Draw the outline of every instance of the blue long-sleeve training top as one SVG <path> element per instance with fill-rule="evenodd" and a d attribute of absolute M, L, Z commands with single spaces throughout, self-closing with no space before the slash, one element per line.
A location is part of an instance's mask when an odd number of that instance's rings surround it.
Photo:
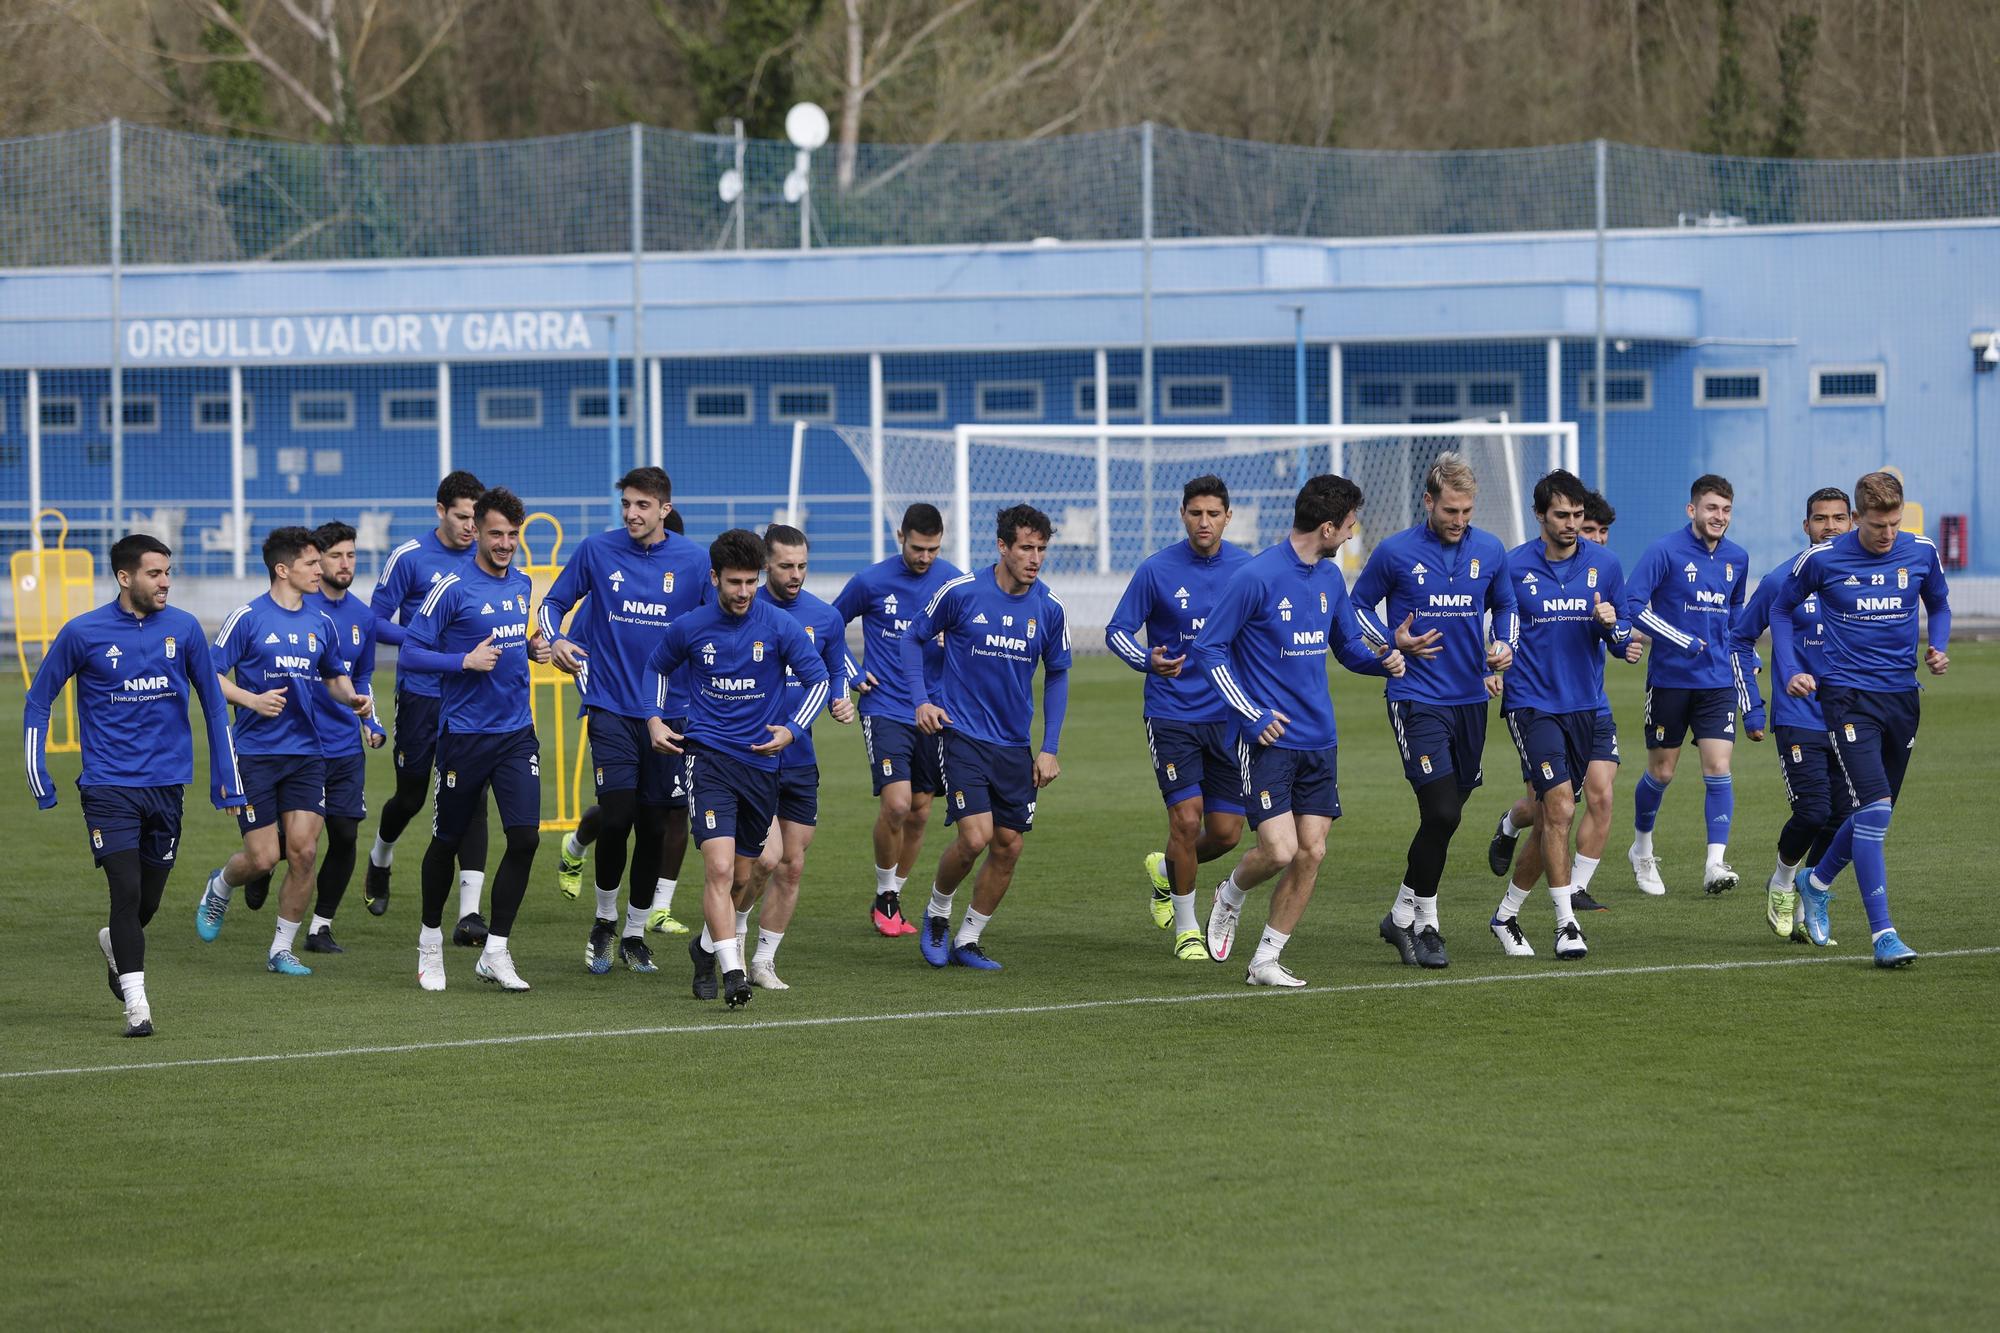
<path fill-rule="evenodd" d="M 1191 661 L 1237 714 L 1239 738 L 1254 746 L 1276 710 L 1289 720 L 1277 745 L 1286 749 L 1323 750 L 1336 746 L 1338 738 L 1325 661 L 1329 650 L 1352 672 L 1386 677 L 1387 672 L 1365 636 L 1337 565 L 1331 559 L 1304 563 L 1288 541 L 1281 541 L 1255 556 L 1231 579 L 1192 647 Z"/>
<path fill-rule="evenodd" d="M 1354 586 L 1352 599 L 1363 614 L 1360 623 L 1375 647 L 1390 646 L 1394 629 L 1413 614 L 1412 632 L 1421 635 L 1435 629 L 1441 633 L 1438 655 L 1427 659 L 1410 656 L 1404 676 L 1388 681 L 1387 698 L 1443 705 L 1477 704 L 1486 701 L 1488 614 L 1492 616 L 1490 640 L 1515 646 L 1520 636 L 1515 592 L 1504 576 L 1507 551 L 1497 536 L 1472 526 L 1457 543 L 1445 544 L 1425 521 L 1379 540 Z M 1386 621 L 1374 622 L 1372 612 L 1386 599 Z"/>
<path fill-rule="evenodd" d="M 303 601 L 298 610 L 287 610 L 266 593 L 230 613 L 215 637 L 213 659 L 218 674 L 234 673 L 237 686 L 254 694 L 284 688 L 283 709 L 273 718 L 239 706 L 233 730 L 239 755 L 320 755 L 315 694 L 325 688 L 323 681 L 347 674 L 347 666 L 336 645 L 337 629 L 321 610 Z M 348 726 L 360 725 L 351 710 L 347 710 Z"/>
<path fill-rule="evenodd" d="M 486 572 L 474 559 L 435 584 L 408 629 L 400 660 L 404 671 L 441 680 L 441 729 L 470 734 L 507 734 L 532 725 L 527 646 L 532 585 L 528 574 L 511 567 L 497 575 Z M 484 672 L 464 668 L 463 657 L 491 635 L 501 655 L 493 670 Z"/>
<path fill-rule="evenodd" d="M 954 731 L 992 744 L 1024 747 L 1030 744 L 1030 723 L 1034 713 L 1032 682 L 1038 662 L 1044 674 L 1042 751 L 1056 755 L 1066 713 L 1071 646 L 1066 610 L 1060 600 L 1039 580 L 1016 595 L 1001 588 L 996 565 L 951 579 L 934 592 L 903 641 L 905 683 L 919 701 L 942 706 Z M 943 671 L 933 689 L 919 683 L 923 675 L 916 646 L 943 634 Z"/>
<path fill-rule="evenodd" d="M 796 619 L 767 600 L 753 599 L 742 616 L 731 616 L 718 600 L 676 619 L 655 647 L 648 664 L 657 703 L 650 715 L 667 719 L 667 677 L 686 666 L 690 685 L 686 736 L 756 768 L 777 770 L 779 754 L 753 754 L 750 747 L 771 741 L 770 725 L 788 727 L 794 738 L 791 748 L 800 744 L 829 698 L 830 675 L 814 642 Z M 801 684 L 802 694 L 787 688 L 791 676 Z"/>
<path fill-rule="evenodd" d="M 845 648 L 845 624 L 830 603 L 802 588 L 795 600 L 782 600 L 767 585 L 759 588 L 757 599 L 793 617 L 810 639 L 829 675 L 829 702 L 847 695 L 858 669 Z M 779 752 L 779 769 L 806 767 L 818 762 L 810 728 L 796 734 L 796 741 Z M 785 672 L 785 683 L 793 713 L 804 699 L 808 686 L 789 666 Z"/>
<path fill-rule="evenodd" d="M 1933 543 L 1927 538 L 1899 532 L 1888 551 L 1878 555 L 1865 549 L 1856 530 L 1801 553 L 1773 605 L 1772 619 L 1790 615 L 1808 597 L 1817 595 L 1824 634 L 1824 681 L 1846 688 L 1878 692 L 1903 692 L 1917 687 L 1912 675 L 1918 665 L 1919 605 L 1929 614 L 1928 643 L 1943 652 L 1948 649 L 1951 622 L 1948 583 Z M 1808 668 L 1799 658 L 1790 639 L 1774 637 L 1775 690 Z"/>
<path fill-rule="evenodd" d="M 1235 715 L 1205 677 L 1186 661 L 1179 675 L 1168 678 L 1151 670 L 1150 650 L 1163 647 L 1169 656 L 1186 656 L 1230 578 L 1252 559 L 1251 553 L 1224 540 L 1213 556 L 1201 557 L 1185 539 L 1149 556 L 1135 571 L 1107 625 L 1104 638 L 1111 651 L 1136 670 L 1145 673 L 1143 715 L 1150 719 L 1196 724 L 1228 720 Z"/>
<path fill-rule="evenodd" d="M 1737 686 L 1737 668 L 1731 648 L 1731 626 L 1737 610 L 1747 598 L 1747 554 L 1725 536 L 1712 551 L 1689 524 L 1655 541 L 1645 551 L 1627 580 L 1622 617 L 1654 640 L 1648 655 L 1648 687 L 1711 689 Z"/>
<path fill-rule="evenodd" d="M 190 694 L 201 701 L 208 734 L 211 802 L 219 809 L 242 805 L 243 789 L 226 705 L 204 631 L 192 614 L 173 606 L 137 617 L 115 600 L 77 616 L 62 627 L 38 669 L 25 701 L 23 726 L 26 767 L 31 792 L 40 808 L 54 807 L 58 800 L 45 761 L 49 718 L 68 680 L 76 679 L 76 716 L 82 763 L 78 786 L 157 787 L 189 784 L 194 770 L 188 707 Z"/>
<path fill-rule="evenodd" d="M 322 612 L 333 626 L 336 647 L 357 694 L 371 695 L 376 660 L 375 617 L 366 602 L 350 593 L 334 601 L 322 590 L 304 595 L 305 606 Z M 323 756 L 330 758 L 348 756 L 363 751 L 362 730 L 383 734 L 385 730 L 377 716 L 361 723 L 348 706 L 336 702 L 323 680 L 315 683 L 311 691 L 315 727 Z"/>
<path fill-rule="evenodd" d="M 713 599 L 709 555 L 699 544 L 670 531 L 650 547 L 640 545 L 622 528 L 589 535 L 578 547 L 537 608 L 537 627 L 544 638 L 568 637 L 589 654 L 576 677 L 581 706 L 635 719 L 651 715 L 656 704 L 646 663 L 659 638 L 676 618 Z M 668 717 L 683 716 L 686 710 L 687 682 L 685 674 L 669 680 Z M 580 601 L 582 606 L 566 635 L 562 633 L 563 620 Z"/>
<path fill-rule="evenodd" d="M 1598 604 L 1619 607 L 1623 588 L 1622 566 L 1609 548 L 1582 540 L 1566 559 L 1550 561 L 1545 542 L 1538 538 L 1513 549 L 1507 555 L 1506 578 L 1514 587 L 1521 627 L 1511 669 L 1505 675 L 1504 708 L 1528 707 L 1551 713 L 1596 712 L 1604 695 L 1605 650 L 1622 652 L 1632 633 L 1622 619 L 1607 628 L 1595 618 Z"/>
<path fill-rule="evenodd" d="M 394 548 L 385 563 L 370 598 L 370 607 L 377 619 L 377 642 L 400 647 L 429 592 L 442 578 L 474 560 L 473 547 L 452 548 L 445 545 L 433 529 Z M 397 688 L 422 697 L 438 697 L 441 686 L 437 673 L 410 673 L 398 655 Z"/>
<path fill-rule="evenodd" d="M 912 722 L 917 699 L 904 680 L 901 642 L 910 625 L 938 588 L 961 574 L 958 568 L 939 558 L 922 577 L 911 572 L 900 552 L 855 573 L 831 603 L 847 624 L 859 617 L 863 622 L 862 672 L 875 676 L 875 685 L 859 698 L 858 711 L 862 716 L 886 716 L 906 724 Z M 935 690 L 944 661 L 943 648 L 929 641 L 923 649 L 925 689 Z"/>
<path fill-rule="evenodd" d="M 1735 616 L 1732 625 L 1732 651 L 1738 664 L 1740 692 L 1739 705 L 1747 729 L 1764 730 L 1767 711 L 1756 673 L 1758 640 L 1768 627 L 1775 638 L 1784 633 L 1792 638 L 1792 650 L 1806 671 L 1818 676 L 1824 672 L 1824 634 L 1819 618 L 1818 595 L 1807 596 L 1787 617 L 1775 618 L 1772 611 L 1797 558 L 1789 557 L 1765 575 Z M 1776 678 L 1772 686 L 1771 721 L 1778 726 L 1802 727 L 1821 732 L 1825 729 L 1824 717 L 1815 697 L 1797 698 L 1787 694 L 1784 678 Z"/>

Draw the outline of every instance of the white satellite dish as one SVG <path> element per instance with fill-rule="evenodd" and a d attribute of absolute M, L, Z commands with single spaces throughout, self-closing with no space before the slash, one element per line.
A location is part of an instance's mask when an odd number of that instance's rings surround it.
<path fill-rule="evenodd" d="M 815 103 L 803 102 L 792 106 L 785 119 L 785 131 L 788 139 L 795 148 L 808 152 L 815 151 L 827 142 L 830 131 L 830 121 L 825 111 Z"/>
<path fill-rule="evenodd" d="M 733 204 L 741 197 L 743 190 L 742 174 L 732 167 L 722 174 L 718 182 L 718 192 L 721 200 L 726 204 Z"/>

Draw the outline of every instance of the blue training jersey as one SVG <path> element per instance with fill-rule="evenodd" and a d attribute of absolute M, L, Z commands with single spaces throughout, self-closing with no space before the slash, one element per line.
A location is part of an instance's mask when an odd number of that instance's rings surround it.
<path fill-rule="evenodd" d="M 1507 550 L 1492 533 L 1471 526 L 1458 543 L 1445 544 L 1425 521 L 1378 541 L 1352 591 L 1353 601 L 1363 614 L 1360 623 L 1376 647 L 1390 646 L 1394 628 L 1413 614 L 1412 633 L 1441 632 L 1438 655 L 1428 659 L 1409 656 L 1405 675 L 1388 680 L 1387 698 L 1445 705 L 1483 703 L 1486 699 L 1487 614 L 1492 614 L 1491 639 L 1513 645 L 1519 640 L 1516 594 L 1504 575 Z M 1375 607 L 1387 601 L 1386 627 L 1371 618 Z"/>
<path fill-rule="evenodd" d="M 566 636 L 589 653 L 576 678 L 581 705 L 634 719 L 649 716 L 656 706 L 646 660 L 672 620 L 713 599 L 709 555 L 699 544 L 670 531 L 650 547 L 642 547 L 622 528 L 587 536 L 544 597 L 536 616 L 540 634 L 552 641 L 561 634 L 563 620 L 580 601 L 583 605 Z M 669 680 L 668 717 L 686 715 L 687 681 L 684 673 Z"/>
<path fill-rule="evenodd" d="M 860 697 L 857 710 L 864 716 L 887 716 L 906 724 L 913 721 L 917 698 L 904 682 L 901 640 L 916 617 L 938 588 L 961 574 L 956 567 L 940 557 L 921 578 L 911 572 L 900 552 L 855 573 L 831 603 L 847 624 L 860 617 L 863 623 L 863 672 L 875 676 L 875 685 Z M 926 690 L 936 690 L 944 661 L 944 650 L 934 642 L 924 644 L 923 667 Z"/>
<path fill-rule="evenodd" d="M 528 574 L 511 567 L 498 575 L 486 572 L 475 559 L 443 578 L 432 588 L 409 627 L 402 656 L 407 671 L 441 680 L 441 731 L 484 734 L 508 734 L 532 725 L 527 645 L 532 584 Z M 489 673 L 465 669 L 462 658 L 491 635 L 501 657 Z"/>
<path fill-rule="evenodd" d="M 648 663 L 657 703 L 650 715 L 667 718 L 668 677 L 686 667 L 690 684 L 686 736 L 750 766 L 769 771 L 779 768 L 779 754 L 752 754 L 750 746 L 771 741 L 770 725 L 785 725 L 795 738 L 788 750 L 806 741 L 812 723 L 829 698 L 829 672 L 815 643 L 795 618 L 769 601 L 754 597 L 743 616 L 732 616 L 716 601 L 677 619 L 655 646 Z M 802 688 L 802 695 L 787 688 L 794 677 Z"/>
<path fill-rule="evenodd" d="M 200 698 L 207 726 L 212 803 L 218 808 L 241 806 L 244 797 L 228 712 L 204 631 L 192 614 L 173 606 L 137 617 L 115 600 L 77 616 L 62 627 L 37 670 L 24 705 L 24 745 L 29 786 L 38 806 L 47 809 L 58 802 L 45 760 L 50 715 L 68 681 L 76 679 L 75 708 L 82 763 L 78 787 L 169 787 L 192 782 L 193 758 L 188 709 L 190 694 Z"/>
<path fill-rule="evenodd" d="M 1851 531 L 1801 554 L 1773 604 L 1772 619 L 1791 614 L 1808 597 L 1817 595 L 1824 636 L 1824 674 L 1817 678 L 1844 688 L 1877 692 L 1905 692 L 1918 687 L 1911 676 L 1918 664 L 1919 603 L 1929 615 L 1928 643 L 1943 652 L 1948 646 L 1951 621 L 1947 582 L 1935 545 L 1925 537 L 1900 532 L 1887 552 L 1876 556 L 1861 544 L 1859 531 Z M 1790 640 L 1774 639 L 1773 655 L 1777 665 L 1776 681 L 1786 681 L 1808 669 L 1797 657 Z"/>
<path fill-rule="evenodd" d="M 350 593 L 334 601 L 323 590 L 305 595 L 304 604 L 325 614 L 333 627 L 336 647 L 357 694 L 371 695 L 376 655 L 375 617 L 365 601 Z M 361 723 L 349 707 L 337 702 L 322 680 L 311 689 L 315 724 L 324 758 L 345 757 L 363 751 L 362 730 L 383 734 L 383 729 L 377 717 Z"/>
<path fill-rule="evenodd" d="M 789 602 L 779 599 L 767 585 L 760 588 L 756 598 L 796 619 L 817 651 L 830 679 L 828 700 L 844 697 L 858 669 L 845 648 L 845 624 L 830 603 L 802 588 L 796 598 Z M 816 764 L 817 758 L 810 728 L 795 734 L 797 739 L 778 754 L 780 769 L 799 768 Z M 785 672 L 785 685 L 793 712 L 804 699 L 808 686 L 789 666 Z"/>
<path fill-rule="evenodd" d="M 1287 539 L 1269 547 L 1241 567 L 1227 585 L 1192 647 L 1191 661 L 1235 712 L 1240 740 L 1256 745 L 1274 710 L 1289 719 L 1277 747 L 1304 750 L 1332 749 L 1338 740 L 1325 659 L 1330 649 L 1351 672 L 1373 675 L 1387 674 L 1364 634 L 1337 564 L 1327 559 L 1305 564 Z"/>
<path fill-rule="evenodd" d="M 347 665 L 336 645 L 336 628 L 321 610 L 303 602 L 298 610 L 286 610 L 267 593 L 232 611 L 214 640 L 214 667 L 219 674 L 234 673 L 237 686 L 254 694 L 285 688 L 282 710 L 273 718 L 239 706 L 233 731 L 239 755 L 321 755 L 315 695 L 325 688 L 323 680 L 347 674 Z M 360 726 L 351 710 L 346 710 L 347 726 Z"/>
<path fill-rule="evenodd" d="M 1804 670 L 1818 677 L 1825 673 L 1824 640 L 1817 594 L 1809 595 L 1783 619 L 1773 615 L 1777 599 L 1796 559 L 1794 555 L 1767 573 L 1736 615 L 1732 624 L 1732 648 L 1739 670 L 1739 706 L 1747 729 L 1764 730 L 1766 707 L 1757 680 L 1757 641 L 1768 627 L 1775 637 L 1787 633 L 1792 640 L 1791 648 Z M 1785 678 L 1774 676 L 1770 713 L 1776 726 L 1825 731 L 1824 717 L 1816 698 L 1795 698 L 1785 691 Z"/>
<path fill-rule="evenodd" d="M 1550 713 L 1598 712 L 1604 697 L 1605 648 L 1621 653 L 1631 636 L 1630 626 L 1622 620 L 1607 628 L 1596 620 L 1596 605 L 1620 606 L 1623 587 L 1622 566 L 1610 549 L 1581 539 L 1567 559 L 1549 561 L 1544 540 L 1537 538 L 1508 552 L 1506 577 L 1515 591 L 1521 627 L 1512 666 L 1505 676 L 1503 710 L 1526 707 Z"/>
<path fill-rule="evenodd" d="M 1747 553 L 1725 536 L 1711 551 L 1689 523 L 1648 546 L 1627 582 L 1623 618 L 1654 639 L 1648 655 L 1648 687 L 1708 689 L 1736 687 L 1737 671 L 1731 649 L 1731 623 L 1747 595 Z"/>
<path fill-rule="evenodd" d="M 1150 556 L 1139 565 L 1111 617 L 1104 634 L 1108 648 L 1130 666 L 1145 674 L 1143 714 L 1148 719 L 1189 723 L 1226 721 L 1235 715 L 1204 676 L 1187 661 L 1179 675 L 1170 678 L 1151 671 L 1149 650 L 1162 646 L 1170 656 L 1186 656 L 1230 578 L 1252 559 L 1251 553 L 1224 540 L 1214 556 L 1201 557 L 1185 539 Z"/>
<path fill-rule="evenodd" d="M 386 561 L 370 598 L 370 608 L 376 617 L 378 642 L 400 647 L 430 590 L 445 576 L 474 561 L 473 548 L 452 548 L 443 544 L 434 529 L 395 548 Z M 439 697 L 440 677 L 434 673 L 409 671 L 398 655 L 397 688 L 417 696 Z"/>
<path fill-rule="evenodd" d="M 1000 585 L 998 565 L 955 577 L 934 591 L 910 630 L 918 643 L 943 635 L 944 668 L 934 688 L 915 685 L 920 670 L 906 638 L 903 677 L 921 701 L 942 707 L 953 731 L 1001 746 L 1028 746 L 1034 709 L 1032 683 L 1038 662 L 1044 668 L 1044 714 L 1041 750 L 1055 755 L 1066 710 L 1067 676 L 1072 659 L 1066 608 L 1039 579 L 1020 593 L 1009 593 Z"/>

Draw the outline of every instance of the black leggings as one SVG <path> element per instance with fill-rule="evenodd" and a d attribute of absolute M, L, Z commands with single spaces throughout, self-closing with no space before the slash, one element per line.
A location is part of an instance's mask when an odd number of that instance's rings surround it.
<path fill-rule="evenodd" d="M 119 974 L 143 971 L 145 951 L 144 928 L 157 912 L 172 865 L 143 861 L 137 849 L 108 854 L 101 863 L 109 885 L 109 926 L 114 957 Z"/>
<path fill-rule="evenodd" d="M 506 849 L 491 882 L 491 914 L 488 928 L 492 935 L 508 936 L 524 897 L 539 843 L 539 830 L 531 825 L 505 829 Z M 454 889 L 454 849 L 434 837 L 424 856 L 422 878 L 422 918 L 425 928 L 441 929 L 445 907 Z"/>
<path fill-rule="evenodd" d="M 1462 809 L 1469 792 L 1458 788 L 1455 775 L 1446 775 L 1415 789 L 1421 821 L 1409 847 L 1404 883 L 1420 898 L 1435 897 L 1445 867 L 1450 841 L 1460 822 Z"/>
<path fill-rule="evenodd" d="M 314 914 L 329 919 L 334 918 L 349 883 L 356 860 L 360 820 L 346 817 L 328 817 L 325 821 L 328 848 L 319 863 Z"/>
<path fill-rule="evenodd" d="M 592 808 L 596 816 L 596 887 L 601 891 L 616 892 L 627 864 L 627 837 L 634 834 L 630 856 L 630 906 L 643 910 L 651 908 L 662 857 L 662 844 L 667 822 L 667 806 L 640 804 L 635 790 L 600 792 L 598 805 Z"/>
<path fill-rule="evenodd" d="M 383 806 L 377 832 L 383 840 L 393 844 L 399 840 L 409 824 L 425 807 L 431 794 L 432 770 L 413 766 L 398 771 L 395 794 Z M 459 868 L 482 873 L 487 866 L 488 825 L 487 800 L 482 797 L 474 817 L 455 851 L 455 858 Z"/>

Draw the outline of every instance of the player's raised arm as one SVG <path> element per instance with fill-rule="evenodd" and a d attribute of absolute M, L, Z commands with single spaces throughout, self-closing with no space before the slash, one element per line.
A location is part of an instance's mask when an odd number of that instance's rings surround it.
<path fill-rule="evenodd" d="M 1663 643 L 1684 656 L 1695 657 L 1701 655 L 1701 644 L 1695 637 L 1675 627 L 1651 609 L 1651 603 L 1670 570 L 1668 557 L 1663 546 L 1657 543 L 1645 552 L 1625 586 L 1624 619 L 1659 643 Z"/>
<path fill-rule="evenodd" d="M 492 652 L 491 638 L 467 653 L 456 654 L 441 650 L 447 628 L 455 609 L 460 578 L 454 574 L 441 578 L 425 599 L 410 624 L 399 660 L 407 671 L 420 674 L 451 675 L 472 667 L 476 656 L 487 664 L 480 669 L 491 670 L 491 663 L 485 657 Z"/>
<path fill-rule="evenodd" d="M 576 604 L 590 595 L 590 566 L 589 554 L 593 547 L 587 543 L 579 548 L 559 574 L 537 607 L 534 628 L 551 646 L 554 664 L 573 675 L 588 653 L 561 633 L 564 622 Z"/>
<path fill-rule="evenodd" d="M 1150 673 L 1154 668 L 1150 655 L 1138 642 L 1151 602 L 1151 571 L 1143 562 L 1129 581 L 1106 626 L 1105 639 L 1108 648 L 1129 667 L 1141 673 Z"/>
<path fill-rule="evenodd" d="M 1262 585 L 1245 571 L 1235 576 L 1226 586 L 1190 650 L 1195 666 L 1220 694 L 1231 709 L 1252 724 L 1252 731 L 1260 731 L 1270 722 L 1270 710 L 1248 697 L 1230 667 L 1230 647 L 1248 622 L 1257 605 Z"/>
<path fill-rule="evenodd" d="M 670 677 L 685 665 L 689 656 L 686 635 L 678 619 L 660 638 L 647 660 L 647 671 L 654 711 L 653 716 L 664 719 Z"/>
<path fill-rule="evenodd" d="M 1951 623 L 1948 582 L 1936 547 L 1924 541 L 1921 546 L 1930 553 L 1931 568 L 1923 578 L 1920 596 L 1927 615 L 1927 637 L 1928 651 L 1925 655 L 1925 665 L 1935 674 L 1942 674 L 1947 665 Z"/>
<path fill-rule="evenodd" d="M 23 727 L 25 760 L 30 790 L 40 808 L 53 808 L 58 799 L 45 762 L 48 721 L 54 706 L 64 688 L 78 668 L 80 657 L 78 636 L 70 625 L 64 625 L 37 670 L 25 701 Z"/>
<path fill-rule="evenodd" d="M 380 641 L 395 646 L 400 646 L 405 640 L 408 628 L 398 623 L 397 617 L 417 561 L 407 558 L 419 548 L 419 542 L 411 539 L 397 547 L 385 563 L 370 597 L 369 606 L 376 619 L 376 633 Z"/>
<path fill-rule="evenodd" d="M 1376 676 L 1400 676 L 1405 668 L 1405 661 L 1401 653 L 1391 646 L 1377 622 L 1349 598 L 1344 588 L 1336 581 L 1333 595 L 1330 646 L 1337 659 L 1352 673 Z"/>
<path fill-rule="evenodd" d="M 1780 626 L 1790 623 L 1792 612 L 1810 595 L 1819 589 L 1823 571 L 1822 561 L 1818 557 L 1829 545 L 1822 543 L 1809 548 L 1799 556 L 1775 593 L 1768 612 L 1769 621 Z M 1775 689 L 1791 690 L 1791 682 L 1802 677 L 1811 678 L 1797 652 L 1793 635 L 1775 631 L 1771 636 Z"/>
<path fill-rule="evenodd" d="M 186 663 L 189 682 L 202 707 L 207 733 L 211 779 L 210 790 L 212 804 L 218 809 L 236 809 L 244 804 L 244 787 L 236 756 L 229 707 L 220 685 L 220 676 L 206 639 L 193 635 L 186 649 Z"/>
<path fill-rule="evenodd" d="M 806 733 L 829 700 L 833 677 L 813 640 L 791 616 L 782 616 L 776 644 L 785 664 L 803 685 L 803 698 L 786 723 L 795 738 Z"/>
<path fill-rule="evenodd" d="M 373 698 L 372 684 L 377 662 L 377 630 L 380 622 L 365 624 L 362 644 L 353 665 L 352 680 L 356 694 Z M 386 737 L 387 733 L 380 721 L 379 711 L 372 707 L 361 723 L 366 730 L 376 735 Z"/>
<path fill-rule="evenodd" d="M 939 586 L 900 640 L 900 661 L 914 704 L 914 720 L 921 730 L 932 732 L 951 721 L 929 697 L 923 664 L 923 645 L 939 634 L 947 632 L 958 624 L 962 600 L 955 591 L 971 580 L 972 575 L 961 575 Z M 924 727 L 925 709 L 931 709 L 942 723 Z"/>

